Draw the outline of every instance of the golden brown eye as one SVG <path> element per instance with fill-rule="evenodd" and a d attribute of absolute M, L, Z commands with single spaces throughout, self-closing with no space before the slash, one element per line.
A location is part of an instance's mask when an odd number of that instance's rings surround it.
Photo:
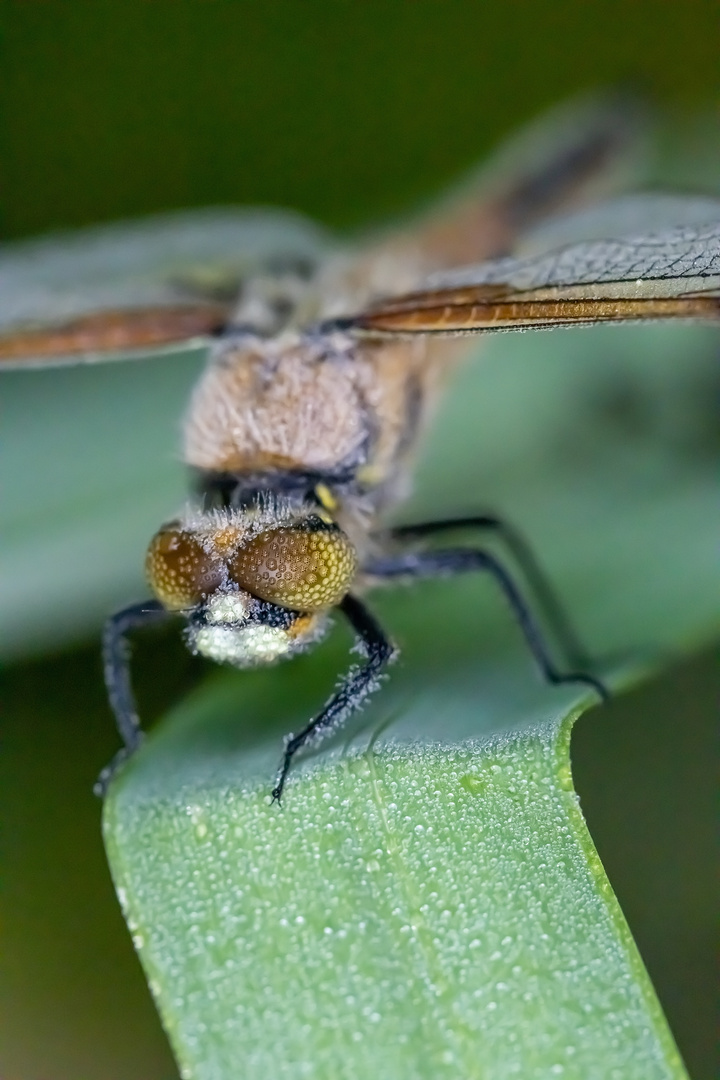
<path fill-rule="evenodd" d="M 229 562 L 229 572 L 232 580 L 255 596 L 283 607 L 306 612 L 332 607 L 340 602 L 347 593 L 357 566 L 357 556 L 348 538 L 339 528 L 318 523 L 310 527 L 304 526 L 282 527 L 264 531 L 238 550 Z"/>
<path fill-rule="evenodd" d="M 146 574 L 152 590 L 164 606 L 170 610 L 181 610 L 196 606 L 220 586 L 224 579 L 224 570 L 222 562 L 217 555 L 209 555 L 198 539 L 188 531 L 166 525 L 152 538 L 146 557 Z"/>

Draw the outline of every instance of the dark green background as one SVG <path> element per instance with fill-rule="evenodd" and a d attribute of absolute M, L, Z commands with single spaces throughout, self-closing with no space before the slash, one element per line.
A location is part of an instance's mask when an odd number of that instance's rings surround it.
<path fill-rule="evenodd" d="M 655 0 L 459 2 L 455 0 L 273 0 L 267 4 L 235 0 L 118 2 L 112 0 L 4 2 L 2 72 L 5 136 L 2 169 L 2 228 L 7 236 L 177 206 L 227 201 L 289 204 L 336 224 L 356 223 L 406 206 L 473 162 L 506 132 L 536 112 L 584 87 L 619 81 L 636 82 L 666 104 L 705 102 L 718 90 L 720 17 L 714 0 Z"/>
<path fill-rule="evenodd" d="M 43 2 L 39 0 L 6 0 L 0 11 L 0 234 L 5 238 L 170 207 L 245 201 L 292 205 L 337 226 L 352 226 L 408 208 L 482 156 L 502 135 L 548 105 L 589 86 L 637 81 L 669 111 L 718 102 L 720 15 L 715 0 L 636 0 L 476 3 L 447 0 L 274 0 L 268 3 L 222 0 Z M 98 806 L 89 793 L 93 777 L 115 742 L 101 687 L 99 659 L 95 645 L 24 665 L 9 672 L 3 759 L 4 921 L 0 1070 L 4 1080 L 170 1078 L 174 1071 L 114 900 L 101 850 Z M 708 936 L 712 732 L 718 688 L 717 657 L 707 655 L 612 709 L 603 723 L 581 722 L 574 743 L 575 777 L 594 835 L 694 1077 L 712 1077 L 711 941 Z M 192 675 L 190 663 L 170 641 L 141 666 L 142 693 L 160 708 Z M 681 761 L 670 733 L 681 719 L 685 734 Z M 93 686 L 95 699 L 78 701 L 78 687 Z M 669 779 L 679 764 L 684 783 L 680 793 Z"/>

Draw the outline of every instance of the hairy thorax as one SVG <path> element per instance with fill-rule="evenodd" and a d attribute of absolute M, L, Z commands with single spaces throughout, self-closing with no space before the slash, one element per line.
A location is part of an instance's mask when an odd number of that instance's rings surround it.
<path fill-rule="evenodd" d="M 392 493 L 395 498 L 401 467 L 414 442 L 445 366 L 434 363 L 433 346 L 424 341 L 362 342 L 341 333 L 307 334 L 291 331 L 271 339 L 247 335 L 220 345 L 193 394 L 185 426 L 184 455 L 187 463 L 199 470 L 236 475 L 295 470 L 329 474 L 351 473 L 365 490 L 376 492 L 380 503 Z"/>

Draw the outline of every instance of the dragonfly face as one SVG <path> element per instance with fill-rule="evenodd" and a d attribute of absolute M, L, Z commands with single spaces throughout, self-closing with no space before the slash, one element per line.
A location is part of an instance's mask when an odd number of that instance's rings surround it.
<path fill-rule="evenodd" d="M 327 517 L 293 511 L 292 505 L 275 500 L 261 509 L 257 506 L 240 511 L 215 512 L 197 517 L 194 521 L 172 523 L 162 528 L 151 541 L 146 558 L 147 577 L 152 591 L 167 611 L 190 612 L 188 639 L 191 649 L 212 659 L 242 667 L 271 662 L 300 650 L 318 637 L 323 624 L 322 615 L 343 600 L 353 580 L 359 560 L 347 536 Z"/>
<path fill-rule="evenodd" d="M 626 102 L 594 101 L 562 113 L 539 140 L 536 131 L 508 170 L 418 224 L 351 252 L 335 248 L 320 230 L 291 215 L 209 212 L 98 230 L 59 249 L 34 242 L 0 259 L 0 364 L 6 367 L 104 360 L 207 344 L 211 357 L 191 399 L 184 432 L 184 458 L 195 476 L 196 503 L 186 517 L 162 527 L 150 543 L 145 568 L 155 600 L 128 608 L 109 621 L 105 637 L 106 678 L 127 754 L 141 738 L 123 645 L 126 634 L 142 622 L 173 613 L 184 616 L 192 650 L 241 667 L 285 658 L 315 642 L 336 608 L 350 621 L 365 654 L 365 666 L 350 671 L 329 703 L 298 735 L 288 740 L 274 795 L 280 798 L 292 757 L 306 743 L 337 727 L 362 701 L 395 651 L 359 595 L 376 580 L 478 570 L 490 572 L 513 609 L 542 673 L 550 682 L 581 681 L 604 693 L 525 545 L 501 520 L 486 515 L 469 521 L 432 523 L 390 533 L 379 528 L 380 513 L 407 489 L 407 469 L 417 439 L 467 334 L 651 319 L 720 319 L 720 202 L 700 197 L 630 196 L 560 219 L 529 254 L 515 251 L 526 232 L 563 205 L 578 205 L 634 140 L 635 120 Z M 566 651 L 565 667 L 556 665 L 520 589 L 502 563 L 483 548 L 422 549 L 421 538 L 459 528 L 493 529 L 508 541 Z"/>

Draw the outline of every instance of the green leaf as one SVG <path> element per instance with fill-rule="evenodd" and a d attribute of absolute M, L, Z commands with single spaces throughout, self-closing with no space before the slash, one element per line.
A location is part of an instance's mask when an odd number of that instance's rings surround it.
<path fill-rule="evenodd" d="M 293 770 L 282 811 L 268 797 L 285 732 L 298 729 L 323 701 L 345 663 L 349 638 L 340 628 L 315 652 L 271 671 L 218 673 L 169 717 L 113 785 L 105 810 L 106 842 L 118 893 L 184 1075 L 210 1080 L 237 1076 L 392 1077 L 671 1077 L 685 1074 L 630 935 L 585 828 L 570 779 L 569 742 L 572 721 L 591 701 L 540 685 L 510 618 L 487 580 L 469 578 L 380 591 L 370 601 L 403 651 L 385 686 L 351 728 Z M 720 514 L 715 496 L 717 457 L 713 416 L 715 334 L 701 329 L 664 327 L 547 334 L 497 340 L 462 371 L 428 445 L 407 520 L 499 506 L 531 536 L 596 653 L 613 658 L 614 685 L 629 684 L 680 650 L 710 639 L 720 624 L 720 587 L 715 556 Z"/>
<path fill-rule="evenodd" d="M 446 696 L 421 706 L 440 711 L 446 736 L 440 743 L 384 743 L 302 775 L 289 789 L 284 812 L 267 805 L 268 776 L 259 769 L 248 777 L 244 750 L 230 751 L 211 771 L 207 755 L 198 754 L 205 781 L 152 792 L 138 778 L 119 788 L 106 812 L 108 847 L 121 900 L 176 1053 L 187 1076 L 279 1075 L 428 1077 L 493 1076 L 671 1077 L 683 1075 L 678 1055 L 584 825 L 571 784 L 566 751 L 573 714 L 488 740 L 452 738 L 451 719 L 473 720 L 471 694 L 453 695 L 450 682 L 432 687 Z M 223 685 L 194 708 L 192 720 L 233 719 L 237 697 Z"/>
<path fill-rule="evenodd" d="M 7 659 L 33 653 L 97 632 L 108 612 L 144 590 L 142 578 L 143 550 L 161 520 L 174 512 L 185 497 L 185 477 L 176 453 L 178 422 L 203 359 L 198 353 L 180 357 L 168 356 L 150 362 L 6 373 L 2 379 L 4 489 L 6 504 L 1 543 L 0 576 L 4 618 L 0 630 L 0 655 Z"/>

